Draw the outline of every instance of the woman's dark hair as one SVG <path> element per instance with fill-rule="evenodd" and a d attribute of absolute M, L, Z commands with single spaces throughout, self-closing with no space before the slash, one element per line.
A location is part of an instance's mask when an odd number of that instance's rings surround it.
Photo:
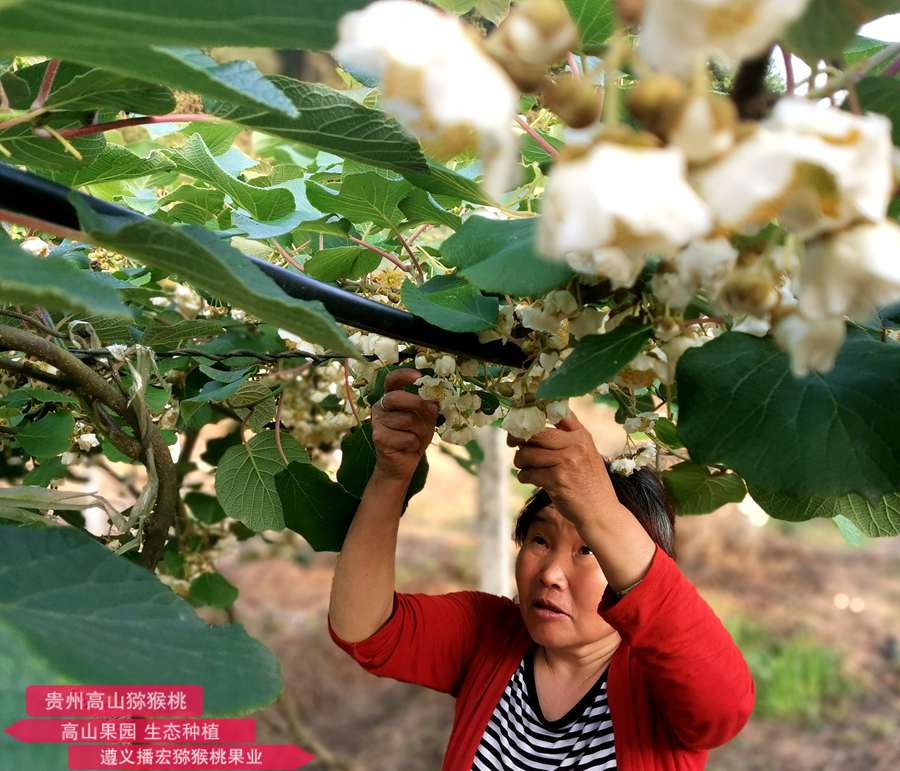
<path fill-rule="evenodd" d="M 671 557 L 675 560 L 675 508 L 659 476 L 649 467 L 635 469 L 628 477 L 611 471 L 610 461 L 604 459 L 617 498 L 633 514 L 653 540 Z M 544 488 L 539 488 L 525 503 L 515 523 L 513 539 L 520 548 L 524 544 L 529 529 L 537 513 L 553 502 Z"/>

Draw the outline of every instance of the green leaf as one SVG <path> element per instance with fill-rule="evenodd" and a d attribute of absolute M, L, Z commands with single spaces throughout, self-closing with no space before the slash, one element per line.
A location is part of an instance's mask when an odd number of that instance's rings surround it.
<path fill-rule="evenodd" d="M 73 138 L 67 141 L 80 154 L 81 159 L 71 154 L 69 150 L 55 139 L 35 136 L 30 124 L 23 123 L 0 132 L 0 147 L 7 152 L 0 152 L 3 162 L 41 170 L 61 171 L 78 169 L 84 163 L 90 164 L 100 155 L 106 145 L 106 140 L 100 135 Z M 77 126 L 81 123 L 68 114 L 53 115 L 45 124 L 57 130 Z"/>
<path fill-rule="evenodd" d="M 711 474 L 706 467 L 690 462 L 682 462 L 662 472 L 662 478 L 669 492 L 675 501 L 679 515 L 707 514 L 716 510 L 727 503 L 740 502 L 746 496 L 746 488 L 742 479 L 736 474 L 731 473 L 721 474 Z"/>
<path fill-rule="evenodd" d="M 400 202 L 410 191 L 411 187 L 408 182 L 391 180 L 375 172 L 344 175 L 339 193 L 320 185 L 311 182 L 306 190 L 310 201 L 319 211 L 339 214 L 355 223 L 370 222 L 379 227 L 394 229 L 404 219 L 399 207 Z"/>
<path fill-rule="evenodd" d="M 479 15 L 497 25 L 501 23 L 509 13 L 511 0 L 476 0 L 475 5 L 476 10 Z"/>
<path fill-rule="evenodd" d="M 282 505 L 274 482 L 275 475 L 286 467 L 277 448 L 274 431 L 264 431 L 255 435 L 246 443 L 230 447 L 221 458 L 216 473 L 215 486 L 218 499 L 227 515 L 242 522 L 256 533 L 267 529 L 278 530 L 285 528 Z M 309 456 L 303 448 L 289 433 L 281 432 L 282 449 L 288 461 L 309 462 Z"/>
<path fill-rule="evenodd" d="M 293 462 L 275 476 L 275 484 L 282 503 L 286 527 L 302 535 L 315 551 L 340 551 L 347 531 L 361 500 L 346 491 L 341 485 L 331 480 L 325 472 L 309 463 Z"/>
<path fill-rule="evenodd" d="M 53 81 L 53 86 L 45 106 L 57 110 L 94 110 L 101 107 L 117 111 L 121 110 L 146 115 L 162 115 L 172 112 L 175 107 L 175 100 L 171 90 L 163 86 L 125 77 L 115 72 L 68 62 L 61 62 Z M 49 62 L 45 61 L 16 71 L 16 75 L 27 83 L 29 92 L 26 98 L 12 104 L 15 109 L 27 109 L 38 93 Z"/>
<path fill-rule="evenodd" d="M 57 403 L 78 406 L 78 400 L 70 395 L 62 393 L 50 388 L 25 386 L 15 389 L 0 398 L 0 404 L 4 404 L 19 407 L 33 400 L 43 403 Z"/>
<path fill-rule="evenodd" d="M 241 46 L 317 50 L 328 50 L 336 43 L 336 25 L 341 16 L 366 4 L 364 0 L 262 0 L 251 5 L 241 0 L 221 0 L 213 4 L 205 0 L 182 0 L 178 3 L 148 4 L 139 0 L 67 0 L 63 3 L 52 0 L 30 0 L 6 9 L 0 3 L 0 50 L 67 57 L 59 51 L 84 48 L 85 56 L 114 45 L 128 48 L 159 45 L 201 47 Z"/>
<path fill-rule="evenodd" d="M 23 484 L 27 485 L 46 486 L 54 480 L 65 476 L 67 472 L 67 468 L 61 461 L 60 457 L 53 457 L 45 460 L 36 466 L 23 477 Z"/>
<path fill-rule="evenodd" d="M 578 340 L 572 352 L 559 368 L 546 380 L 541 383 L 538 389 L 538 397 L 542 399 L 560 399 L 583 395 L 599 385 L 610 380 L 638 354 L 653 332 L 649 325 L 622 323 L 609 333 L 598 335 L 587 335 Z"/>
<path fill-rule="evenodd" d="M 900 535 L 900 493 L 892 492 L 871 502 L 861 495 L 855 493 L 839 496 L 807 496 L 776 492 L 763 486 L 748 485 L 751 497 L 773 518 L 787 521 L 800 522 L 819 517 L 844 517 L 869 537 L 884 537 Z"/>
<path fill-rule="evenodd" d="M 149 322 L 145 329 L 141 344 L 152 347 L 164 349 L 170 347 L 176 347 L 184 341 L 202 338 L 208 338 L 220 334 L 225 326 L 221 320 L 211 319 L 196 319 L 180 320 L 173 324 L 165 324 L 156 319 Z"/>
<path fill-rule="evenodd" d="M 495 297 L 486 297 L 469 282 L 457 275 L 444 275 L 435 277 L 418 287 L 406 278 L 401 288 L 401 300 L 409 311 L 429 322 L 450 331 L 459 332 L 475 332 L 491 329 L 496 325 L 499 313 L 499 300 Z"/>
<path fill-rule="evenodd" d="M 43 174 L 52 180 L 70 187 L 79 187 L 112 181 L 136 178 L 174 170 L 174 165 L 160 152 L 153 152 L 145 158 L 134 153 L 119 145 L 106 144 L 98 154 L 88 163 L 75 167 L 48 171 Z"/>
<path fill-rule="evenodd" d="M 614 5 L 613 0 L 564 0 L 566 6 L 579 31 L 581 39 L 581 50 L 590 53 L 597 53 L 606 42 L 613 32 L 615 21 Z"/>
<path fill-rule="evenodd" d="M 434 4 L 443 10 L 460 16 L 471 10 L 475 5 L 475 0 L 434 0 Z"/>
<path fill-rule="evenodd" d="M 239 594 L 239 590 L 217 571 L 199 575 L 191 582 L 189 590 L 189 599 L 193 605 L 221 608 L 228 608 L 232 606 Z"/>
<path fill-rule="evenodd" d="M 115 554 L 73 527 L 54 527 L 41 529 L 5 527 L 0 542 L 0 718 L 6 726 L 22 716 L 25 687 L 36 682 L 75 684 L 125 684 L 142 685 L 188 683 L 203 686 L 203 716 L 220 717 L 250 714 L 274 702 L 282 688 L 278 659 L 239 625 L 209 626 L 188 604 L 147 570 Z M 0 732 L 0 767 L 47 771 L 66 767 L 66 745 L 56 745 L 58 763 L 31 764 L 29 754 Z"/>
<path fill-rule="evenodd" d="M 131 319 L 132 313 L 122 301 L 108 277 L 77 268 L 72 262 L 61 257 L 37 257 L 24 252 L 0 228 L 0 304 L 18 304 L 30 307 L 43 307 L 51 311 L 86 313 L 104 313 Z"/>
<path fill-rule="evenodd" d="M 897 0 L 810 0 L 803 15 L 788 29 L 784 36 L 785 43 L 791 51 L 809 62 L 824 58 L 829 59 L 839 56 L 853 40 L 860 26 L 871 20 L 900 10 Z"/>
<path fill-rule="evenodd" d="M 861 107 L 864 111 L 876 112 L 887 116 L 892 122 L 892 136 L 893 144 L 900 146 L 900 80 L 888 77 L 867 77 L 859 81 L 856 86 L 856 91 Z"/>
<path fill-rule="evenodd" d="M 520 296 L 534 296 L 543 294 L 568 282 L 574 274 L 565 264 L 546 261 L 536 253 L 534 242 L 537 219 L 495 220 L 471 215 L 456 233 L 445 241 L 441 248 L 442 261 L 446 266 L 459 268 L 461 275 L 482 291 Z"/>
<path fill-rule="evenodd" d="M 190 185 L 182 185 L 158 201 L 161 206 L 176 204 L 168 212 L 175 220 L 181 223 L 201 225 L 215 219 L 224 206 L 224 195 L 221 191 Z"/>
<path fill-rule="evenodd" d="M 376 454 L 372 434 L 372 419 L 368 419 L 360 425 L 353 428 L 343 439 L 341 443 L 342 454 L 340 467 L 337 473 L 338 482 L 350 493 L 360 499 L 375 468 Z M 427 458 L 424 454 L 415 471 L 406 495 L 403 507 L 405 509 L 411 497 L 423 488 L 428 474 L 428 465 Z"/>
<path fill-rule="evenodd" d="M 208 525 L 214 524 L 223 520 L 226 515 L 217 498 L 207 494 L 199 492 L 189 492 L 184 497 L 185 503 L 193 516 L 198 521 Z"/>
<path fill-rule="evenodd" d="M 456 231 L 462 225 L 459 217 L 440 206 L 431 194 L 421 189 L 414 189 L 398 204 L 406 219 L 405 227 L 414 227 L 424 223 L 445 225 Z"/>
<path fill-rule="evenodd" d="M 375 270 L 381 262 L 381 256 L 368 249 L 360 247 L 336 247 L 321 250 L 306 261 L 303 266 L 306 274 L 320 281 L 334 282 L 341 278 L 358 279 Z"/>
<path fill-rule="evenodd" d="M 427 160 L 427 169 L 406 170 L 400 169 L 404 177 L 415 186 L 434 194 L 482 205 L 491 205 L 495 203 L 487 197 L 476 182 L 432 160 Z"/>
<path fill-rule="evenodd" d="M 749 485 L 787 494 L 837 496 L 858 492 L 873 500 L 900 488 L 900 413 L 887 406 L 900 403 L 900 345 L 873 340 L 868 334 L 851 326 L 831 372 L 793 378 L 788 357 L 771 339 L 730 331 L 698 348 L 686 351 L 677 364 L 679 407 L 678 433 L 696 463 L 709 465 L 720 462 L 737 471 Z"/>
<path fill-rule="evenodd" d="M 844 60 L 847 65 L 852 66 L 865 59 L 867 59 L 885 48 L 889 44 L 883 41 L 857 35 L 844 52 Z"/>
<path fill-rule="evenodd" d="M 402 129 L 399 123 L 385 113 L 367 108 L 339 92 L 319 84 L 307 83 L 281 76 L 271 76 L 270 81 L 280 89 L 299 111 L 297 117 L 289 117 L 279 113 L 225 103 L 210 104 L 207 112 L 244 126 L 379 167 L 395 169 L 402 172 L 413 171 L 426 171 L 427 165 L 418 143 Z"/>
<path fill-rule="evenodd" d="M 306 301 L 292 298 L 243 254 L 201 227 L 193 226 L 169 226 L 151 219 L 136 221 L 96 213 L 80 200 L 73 198 L 82 227 L 101 244 L 140 260 L 151 267 L 163 270 L 207 291 L 224 302 L 233 304 L 262 320 L 294 333 L 307 340 L 355 357 L 360 355 L 339 326 L 319 301 Z"/>
<path fill-rule="evenodd" d="M 294 197 L 289 190 L 282 188 L 264 188 L 253 186 L 234 177 L 221 168 L 204 143 L 200 134 L 192 134 L 183 147 L 168 154 L 178 171 L 206 182 L 231 197 L 237 205 L 247 210 L 255 219 L 268 220 L 275 220 L 294 212 Z"/>

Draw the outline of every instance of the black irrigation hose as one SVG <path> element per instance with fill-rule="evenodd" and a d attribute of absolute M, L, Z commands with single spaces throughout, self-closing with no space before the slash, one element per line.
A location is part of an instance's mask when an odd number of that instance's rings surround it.
<path fill-rule="evenodd" d="M 517 345 L 495 341 L 481 344 L 476 333 L 458 333 L 445 330 L 405 311 L 390 307 L 254 257 L 247 257 L 267 274 L 291 297 L 304 300 L 319 300 L 337 321 L 370 332 L 428 347 L 513 367 L 522 367 L 528 358 Z M 138 213 L 81 193 L 40 177 L 0 163 L 0 208 L 75 231 L 81 229 L 75 208 L 69 200 L 71 194 L 77 195 L 96 212 L 137 221 L 146 219 Z"/>

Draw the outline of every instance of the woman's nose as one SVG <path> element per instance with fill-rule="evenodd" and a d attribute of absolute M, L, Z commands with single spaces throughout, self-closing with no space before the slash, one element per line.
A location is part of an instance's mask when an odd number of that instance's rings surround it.
<path fill-rule="evenodd" d="M 558 559 L 547 559 L 540 567 L 538 573 L 540 581 L 547 585 L 563 586 L 566 582 L 565 572 Z"/>

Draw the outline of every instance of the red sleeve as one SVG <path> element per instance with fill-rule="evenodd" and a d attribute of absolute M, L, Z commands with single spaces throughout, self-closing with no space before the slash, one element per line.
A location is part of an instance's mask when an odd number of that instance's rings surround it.
<path fill-rule="evenodd" d="M 485 603 L 493 595 L 471 590 L 438 595 L 394 592 L 392 613 L 382 627 L 365 640 L 354 642 L 345 641 L 336 634 L 328 617 L 329 634 L 336 644 L 348 653 L 365 669 L 373 674 L 420 685 L 456 696 L 476 646 L 480 624 L 484 624 L 483 614 L 487 609 Z"/>
<path fill-rule="evenodd" d="M 636 587 L 619 600 L 608 586 L 598 607 L 599 614 L 617 630 L 648 672 L 652 689 L 664 711 L 669 728 L 675 739 L 686 749 L 701 750 L 720 746 L 736 736 L 748 720 L 755 704 L 755 685 L 743 655 L 715 613 L 669 555 L 657 545 L 648 573 Z"/>

